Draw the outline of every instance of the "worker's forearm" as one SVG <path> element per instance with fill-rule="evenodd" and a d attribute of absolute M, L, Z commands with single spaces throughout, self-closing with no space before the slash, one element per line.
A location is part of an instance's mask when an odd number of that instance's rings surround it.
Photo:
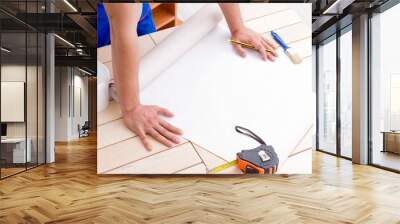
<path fill-rule="evenodd" d="M 229 28 L 231 32 L 232 33 L 236 32 L 236 31 L 241 29 L 244 27 L 242 18 L 239 6 L 237 3 L 219 3 L 219 5 L 222 11 L 227 22 Z"/>
<path fill-rule="evenodd" d="M 123 113 L 133 109 L 140 104 L 139 93 L 139 60 L 138 39 L 136 31 L 136 25 L 140 15 L 140 6 L 133 4 L 111 3 L 113 4 L 105 4 L 107 12 L 109 17 L 112 47 L 112 52 L 113 74 L 116 84 L 119 102 Z"/>
<path fill-rule="evenodd" d="M 123 35 L 113 35 L 113 42 L 112 47 L 113 69 L 114 77 L 118 93 L 118 97 L 121 108 L 124 112 L 132 110 L 136 106 L 140 104 L 139 95 L 139 60 L 138 55 L 139 55 L 137 47 L 138 45 L 137 38 L 127 38 Z"/>

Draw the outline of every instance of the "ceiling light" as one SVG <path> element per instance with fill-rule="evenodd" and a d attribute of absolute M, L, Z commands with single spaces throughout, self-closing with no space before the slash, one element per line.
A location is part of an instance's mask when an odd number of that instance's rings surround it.
<path fill-rule="evenodd" d="M 326 9 L 324 11 L 322 14 L 342 14 L 344 9 L 350 5 L 350 4 L 354 2 L 354 0 L 337 0 Z"/>
<path fill-rule="evenodd" d="M 90 76 L 93 75 L 91 73 L 78 67 L 78 71 L 79 70 L 84 73 Z"/>
<path fill-rule="evenodd" d="M 64 3 L 68 5 L 74 12 L 78 12 L 78 11 L 68 0 L 64 0 Z"/>
<path fill-rule="evenodd" d="M 79 48 L 77 48 L 76 51 L 78 55 L 83 55 L 84 54 L 83 49 Z"/>
<path fill-rule="evenodd" d="M 58 39 L 62 41 L 68 45 L 74 48 L 75 48 L 75 45 L 65 39 L 60 36 L 56 34 L 53 35 L 58 38 Z"/>
<path fill-rule="evenodd" d="M 1 51 L 3 51 L 7 53 L 10 53 L 12 51 L 4 47 L 1 47 L 1 49 L 0 47 Z"/>

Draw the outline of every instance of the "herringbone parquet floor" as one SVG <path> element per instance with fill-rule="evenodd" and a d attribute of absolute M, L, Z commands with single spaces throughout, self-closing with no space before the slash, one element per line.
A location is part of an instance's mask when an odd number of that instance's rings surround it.
<path fill-rule="evenodd" d="M 56 163 L 40 167 L 7 179 L 0 181 L 0 223 L 173 223 L 400 223 L 400 175 L 367 166 L 352 165 L 351 162 L 318 152 L 314 152 L 313 175 L 307 176 L 295 175 L 287 177 L 277 176 L 238 176 L 220 177 L 188 176 L 184 177 L 168 176 L 100 176 L 96 174 L 96 142 L 94 136 L 80 141 L 57 145 Z"/>

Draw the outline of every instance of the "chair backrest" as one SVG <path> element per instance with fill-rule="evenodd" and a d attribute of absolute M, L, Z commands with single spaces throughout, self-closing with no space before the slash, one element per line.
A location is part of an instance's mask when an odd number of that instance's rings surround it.
<path fill-rule="evenodd" d="M 90 125 L 89 121 L 85 121 L 84 126 L 83 124 L 82 129 L 89 129 L 90 127 Z"/>

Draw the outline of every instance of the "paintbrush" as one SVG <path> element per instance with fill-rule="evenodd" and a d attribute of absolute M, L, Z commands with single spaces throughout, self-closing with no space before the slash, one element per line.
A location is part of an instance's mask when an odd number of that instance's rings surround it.
<path fill-rule="evenodd" d="M 288 46 L 278 34 L 273 31 L 271 31 L 271 34 L 275 41 L 283 48 L 285 53 L 290 59 L 294 64 L 299 64 L 302 62 L 302 58 Z"/>
<path fill-rule="evenodd" d="M 250 49 L 257 50 L 253 45 L 241 42 L 236 40 L 230 39 L 229 41 L 234 44 L 237 44 L 242 46 L 243 47 Z M 264 51 L 271 53 L 273 52 L 267 49 Z"/>

